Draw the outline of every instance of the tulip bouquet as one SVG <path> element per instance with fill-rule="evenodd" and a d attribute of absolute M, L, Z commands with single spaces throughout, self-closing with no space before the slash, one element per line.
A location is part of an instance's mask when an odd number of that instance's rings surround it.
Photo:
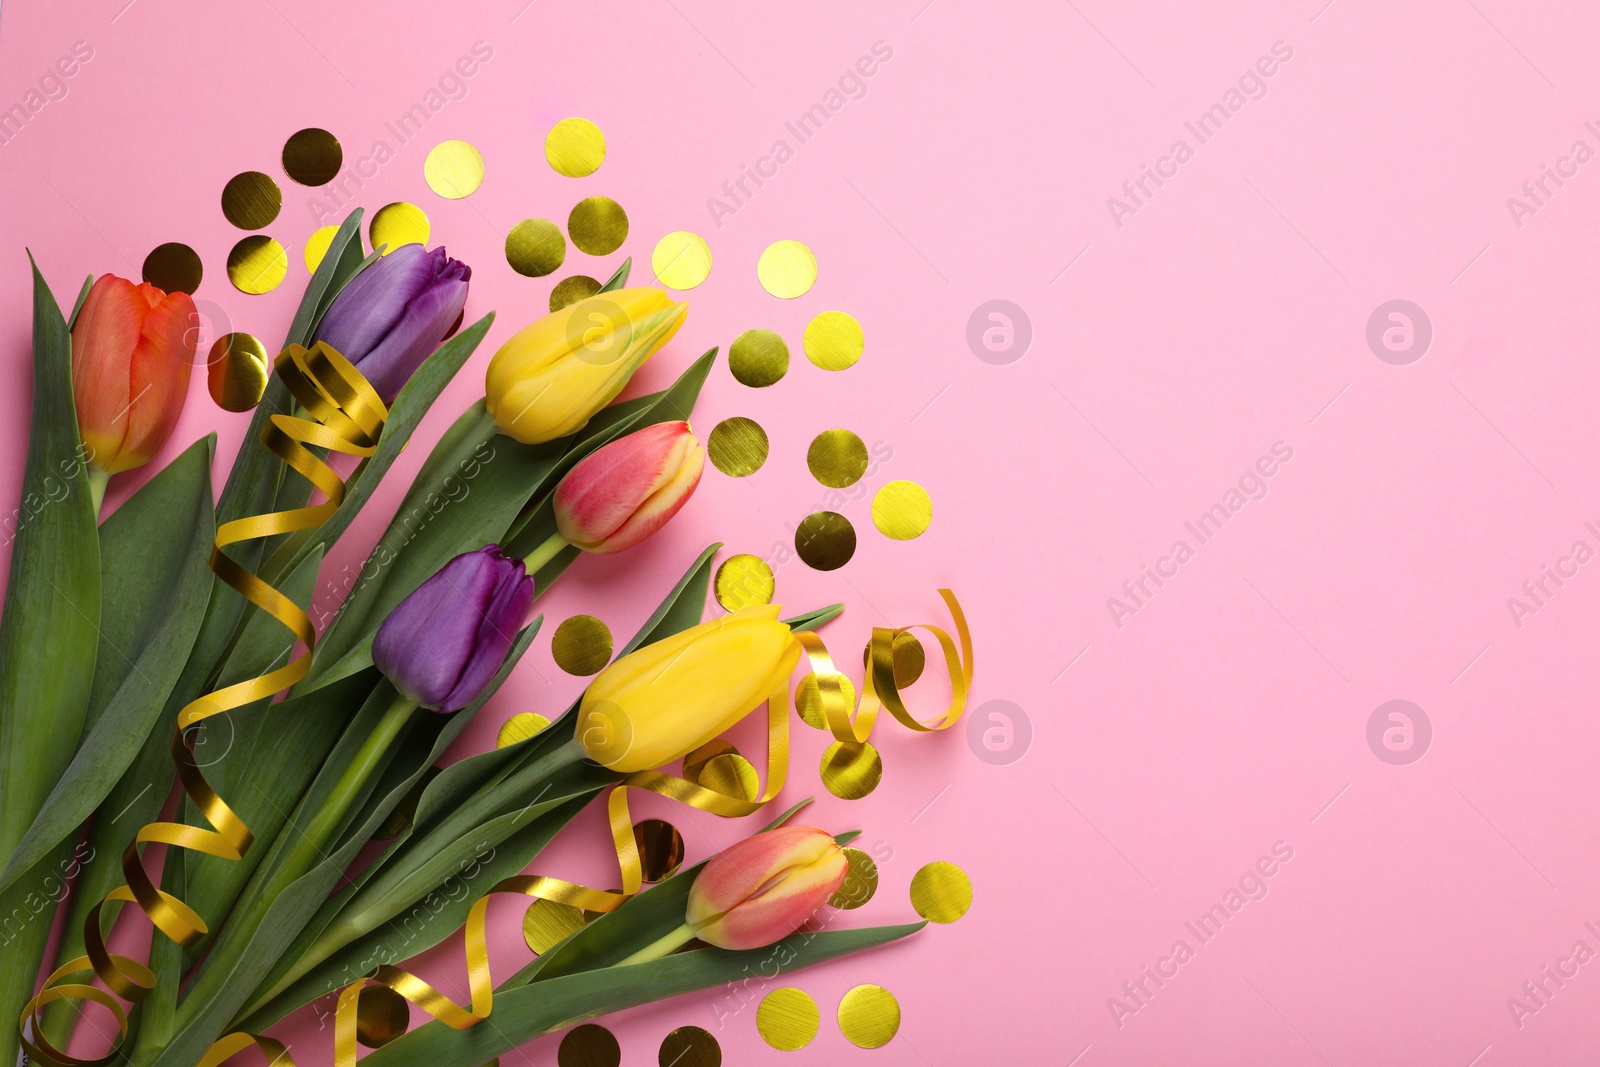
<path fill-rule="evenodd" d="M 624 552 L 670 521 L 696 489 L 706 456 L 688 421 L 715 348 L 661 392 L 616 403 L 633 372 L 679 332 L 688 308 L 655 288 L 627 288 L 627 264 L 595 295 L 517 331 L 489 361 L 485 394 L 452 424 L 426 459 L 332 619 L 318 632 L 307 613 L 323 556 L 349 529 L 436 398 L 483 340 L 494 314 L 460 327 L 472 272 L 442 250 L 410 245 L 364 256 L 357 211 L 344 223 L 312 277 L 220 497 L 212 499 L 212 436 L 195 442 L 100 521 L 109 478 L 150 461 L 175 427 L 195 355 L 189 298 L 107 275 L 90 281 L 66 317 L 35 268 L 34 394 L 27 464 L 0 633 L 0 1006 L 22 1029 L 0 1029 L 0 1063 L 22 1048 L 40 1062 L 209 1067 L 252 1043 L 274 1057 L 284 1049 L 261 1031 L 316 998 L 338 991 L 338 1061 L 355 1061 L 354 1017 L 363 986 L 389 985 L 438 1019 L 372 1053 L 374 1063 L 474 1067 L 532 1036 L 613 1009 L 731 980 L 777 951 L 786 970 L 896 939 L 918 927 L 797 933 L 845 877 L 839 837 L 780 821 L 719 857 L 643 892 L 624 788 L 657 790 L 721 815 L 750 814 L 782 789 L 789 685 L 810 631 L 838 613 L 838 604 L 790 617 L 763 605 L 701 622 L 715 544 L 693 562 L 656 611 L 566 713 L 531 738 L 435 768 L 446 749 L 512 671 L 539 629 L 534 603 L 580 554 Z M 482 923 L 488 899 L 508 895 L 581 907 L 600 917 L 498 984 L 491 976 Z M 733 796 L 658 771 L 706 744 L 767 702 L 775 755 L 762 797 Z M 604 892 L 524 871 L 561 827 L 605 793 L 624 885 Z M 465 930 L 472 1008 L 459 1007 L 397 965 Z M 120 1030 L 110 1050 L 73 1057 L 80 1019 L 103 1008 Z M 113 951 L 106 940 L 122 912 L 154 928 L 145 960 Z M 358 459 L 344 476 L 326 462 L 335 451 Z M 40 971 L 51 926 L 60 931 L 53 962 Z"/>

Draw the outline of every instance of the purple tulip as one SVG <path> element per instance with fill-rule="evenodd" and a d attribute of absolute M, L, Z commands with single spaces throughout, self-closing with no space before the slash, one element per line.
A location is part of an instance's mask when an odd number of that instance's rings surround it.
<path fill-rule="evenodd" d="M 496 544 L 455 557 L 396 606 L 377 630 L 371 650 L 374 662 L 403 695 L 424 707 L 445 712 L 457 711 L 475 700 L 500 667 L 532 603 L 535 586 L 521 559 L 504 555 Z"/>
<path fill-rule="evenodd" d="M 392 400 L 452 327 L 464 308 L 471 272 L 470 267 L 448 256 L 442 246 L 431 251 L 416 243 L 398 246 L 356 275 L 335 298 L 317 330 L 317 340 L 324 341 L 357 366 L 386 403 Z"/>

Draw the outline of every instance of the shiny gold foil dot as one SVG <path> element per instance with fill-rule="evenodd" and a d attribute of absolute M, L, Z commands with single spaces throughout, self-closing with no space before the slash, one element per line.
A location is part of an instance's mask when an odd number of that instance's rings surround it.
<path fill-rule="evenodd" d="M 862 906 L 871 900 L 878 888 L 879 876 L 877 866 L 871 857 L 861 850 L 847 846 L 842 851 L 849 865 L 845 879 L 829 902 L 831 906 L 844 910 L 853 910 Z"/>
<path fill-rule="evenodd" d="M 708 244 L 698 235 L 688 231 L 675 231 L 661 238 L 652 253 L 652 269 L 660 283 L 675 290 L 686 290 L 696 287 L 706 280 L 712 268 L 712 257 Z"/>
<path fill-rule="evenodd" d="M 228 411 L 241 412 L 253 409 L 264 394 L 270 372 L 270 360 L 262 343 L 249 333 L 230 333 L 218 338 L 210 348 L 208 356 L 208 390 L 218 406 Z"/>
<path fill-rule="evenodd" d="M 783 378 L 788 369 L 789 353 L 787 344 L 779 334 L 771 330 L 756 328 L 745 331 L 734 340 L 729 350 L 729 368 L 735 379 L 742 384 L 754 388 L 770 386 Z"/>
<path fill-rule="evenodd" d="M 558 1049 L 558 1067 L 619 1067 L 621 1056 L 619 1044 L 611 1032 L 604 1027 L 596 1024 L 583 1024 L 568 1032 L 563 1038 Z"/>
<path fill-rule="evenodd" d="M 762 427 L 752 419 L 741 417 L 732 417 L 719 422 L 712 430 L 707 441 L 707 452 L 713 464 L 719 471 L 731 477 L 745 477 L 758 471 L 766 461 L 769 451 L 768 437 Z"/>
<path fill-rule="evenodd" d="M 609 663 L 613 649 L 612 634 L 604 622 L 590 615 L 575 615 L 563 621 L 557 628 L 552 640 L 551 650 L 556 663 L 565 672 L 579 676 L 590 676 L 598 673 Z"/>
<path fill-rule="evenodd" d="M 597 171 L 605 159 L 606 143 L 602 131 L 591 121 L 581 118 L 567 118 L 555 124 L 546 136 L 545 149 L 547 161 L 556 172 L 569 177 L 585 177 Z"/>
<path fill-rule="evenodd" d="M 799 297 L 811 289 L 817 278 L 817 264 L 811 249 L 800 241 L 782 240 L 769 245 L 760 256 L 758 263 L 758 277 L 764 289 L 772 295 L 786 299 Z"/>
<path fill-rule="evenodd" d="M 952 923 L 963 917 L 972 903 L 972 887 L 969 878 L 961 868 L 948 862 L 932 862 L 919 869 L 913 877 L 910 890 L 911 901 L 917 913 L 929 921 L 942 924 Z"/>
<path fill-rule="evenodd" d="M 288 138 L 282 152 L 282 163 L 285 171 L 292 180 L 305 186 L 321 186 L 332 180 L 342 165 L 342 148 L 336 137 L 327 130 L 312 127 L 300 130 Z"/>
<path fill-rule="evenodd" d="M 747 801 L 754 801 L 760 794 L 759 775 L 752 763 L 740 754 L 727 753 L 710 758 L 699 770 L 698 784 L 728 796 Z"/>
<path fill-rule="evenodd" d="M 360 991 L 357 1003 L 357 1040 L 367 1048 L 379 1048 L 405 1033 L 409 1023 L 409 1004 L 400 994 L 385 986 L 367 986 Z"/>
<path fill-rule="evenodd" d="M 257 231 L 273 222 L 281 211 L 282 195 L 279 186 L 269 175 L 258 171 L 246 171 L 235 176 L 225 185 L 221 199 L 222 210 L 228 221 L 238 228 Z"/>
<path fill-rule="evenodd" d="M 878 1048 L 888 1043 L 897 1033 L 901 1019 L 900 1007 L 896 999 L 888 990 L 876 985 L 858 985 L 847 992 L 841 1000 L 838 1010 L 839 1026 L 846 1039 L 861 1048 Z"/>
<path fill-rule="evenodd" d="M 514 226 L 506 237 L 505 252 L 509 264 L 517 273 L 529 277 L 544 277 L 562 266 L 566 252 L 566 243 L 559 228 L 545 219 L 525 219 Z"/>
<path fill-rule="evenodd" d="M 775 590 L 775 579 L 770 566 L 757 555 L 739 554 L 726 559 L 718 568 L 714 582 L 715 594 L 719 603 L 730 613 L 751 605 L 764 605 L 770 603 Z"/>
<path fill-rule="evenodd" d="M 654 883 L 660 882 L 672 876 L 682 865 L 684 858 L 684 844 L 681 834 L 672 824 L 660 819 L 645 819 L 635 825 L 634 830 L 635 843 L 639 853 L 644 881 Z"/>
<path fill-rule="evenodd" d="M 803 336 L 803 346 L 809 360 L 824 371 L 839 371 L 851 367 L 859 360 L 864 350 L 864 335 L 860 322 L 847 313 L 838 311 L 826 311 L 815 316 L 806 326 Z"/>
<path fill-rule="evenodd" d="M 897 689 L 903 690 L 916 682 L 920 677 L 925 667 L 925 652 L 919 640 L 907 630 L 900 630 L 895 633 L 892 645 L 893 672 Z M 870 671 L 870 646 L 863 650 L 863 666 Z"/>
<path fill-rule="evenodd" d="M 553 313 L 598 293 L 602 285 L 597 279 L 582 275 L 575 275 L 561 280 L 552 289 L 549 300 L 549 310 Z"/>
<path fill-rule="evenodd" d="M 698 783 L 702 769 L 711 759 L 724 754 L 737 754 L 736 748 L 725 740 L 718 738 L 708 742 L 687 754 L 683 761 L 683 777 L 687 780 Z"/>
<path fill-rule="evenodd" d="M 425 212 L 417 205 L 407 202 L 396 202 L 381 207 L 373 214 L 369 227 L 369 238 L 371 246 L 375 251 L 384 245 L 383 254 L 387 254 L 407 243 L 427 243 L 431 232 L 429 220 Z"/>
<path fill-rule="evenodd" d="M 874 791 L 881 780 L 882 770 L 881 759 L 875 747 L 868 742 L 836 741 L 825 750 L 820 766 L 820 773 L 823 784 L 837 798 L 849 800 L 861 799 Z"/>
<path fill-rule="evenodd" d="M 914 539 L 926 531 L 931 524 L 932 512 L 931 497 L 921 485 L 907 480 L 897 480 L 885 484 L 875 494 L 872 506 L 873 525 L 885 536 L 898 540 Z"/>
<path fill-rule="evenodd" d="M 521 742 L 537 735 L 549 726 L 550 720 L 541 714 L 529 712 L 521 712 L 513 715 L 502 724 L 497 734 L 497 749 Z"/>
<path fill-rule="evenodd" d="M 585 924 L 585 918 L 581 910 L 573 905 L 536 898 L 523 915 L 523 929 L 525 940 L 531 950 L 541 956 L 567 937 L 583 928 Z"/>
<path fill-rule="evenodd" d="M 324 257 L 339 229 L 338 225 L 328 225 L 318 229 L 307 239 L 303 254 L 305 264 L 309 272 L 314 273 Z"/>
<path fill-rule="evenodd" d="M 433 146 L 424 162 L 424 175 L 428 185 L 437 195 L 449 199 L 461 199 L 476 191 L 482 183 L 485 171 L 481 154 L 475 146 L 463 140 L 447 140 Z"/>
<path fill-rule="evenodd" d="M 757 1026 L 760 1034 L 771 1048 L 783 1051 L 793 1051 L 803 1048 L 814 1039 L 820 1027 L 820 1012 L 815 1000 L 804 991 L 792 986 L 772 991 L 763 998 L 757 1013 Z"/>
<path fill-rule="evenodd" d="M 854 484 L 864 475 L 868 464 L 867 448 L 859 437 L 849 430 L 835 428 L 825 431 L 814 438 L 807 451 L 807 464 L 812 474 L 822 485 L 834 488 L 843 488 Z"/>
<path fill-rule="evenodd" d="M 807 725 L 820 730 L 828 730 L 823 710 L 819 687 L 814 673 L 807 673 L 796 686 L 794 699 L 799 716 Z M 839 673 L 838 682 L 847 712 L 854 713 L 857 697 L 854 685 L 849 676 Z"/>
<path fill-rule="evenodd" d="M 814 569 L 828 571 L 837 569 L 849 562 L 856 548 L 856 535 L 853 527 L 845 517 L 834 512 L 820 511 L 807 516 L 795 531 L 795 545 L 797 553 L 806 564 Z"/>
<path fill-rule="evenodd" d="M 716 1039 L 704 1029 L 694 1026 L 684 1026 L 670 1032 L 662 1042 L 658 1056 L 659 1067 L 719 1067 L 722 1063 L 722 1052 Z"/>
<path fill-rule="evenodd" d="M 146 257 L 142 266 L 142 277 L 144 281 L 167 293 L 182 292 L 192 295 L 199 287 L 203 274 L 202 263 L 197 253 L 188 245 L 178 242 L 169 242 L 156 246 Z"/>
<path fill-rule="evenodd" d="M 227 261 L 227 269 L 230 281 L 239 291 L 253 295 L 260 295 L 272 291 L 282 282 L 287 272 L 287 256 L 283 246 L 273 239 L 264 235 L 251 235 L 240 240 L 230 252 Z"/>
<path fill-rule="evenodd" d="M 568 232 L 574 245 L 582 252 L 596 256 L 607 255 L 619 249 L 628 236 L 629 228 L 627 215 L 621 205 L 607 197 L 597 196 L 580 201 L 569 214 Z"/>

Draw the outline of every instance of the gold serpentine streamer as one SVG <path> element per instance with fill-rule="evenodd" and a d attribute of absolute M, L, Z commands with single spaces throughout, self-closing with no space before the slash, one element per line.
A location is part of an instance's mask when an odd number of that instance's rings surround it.
<path fill-rule="evenodd" d="M 162 844 L 234 861 L 240 860 L 252 845 L 253 833 L 205 779 L 186 738 L 190 729 L 212 717 L 273 696 L 308 674 L 317 634 L 302 608 L 223 552 L 229 545 L 314 528 L 328 519 L 344 501 L 345 481 L 308 446 L 365 458 L 373 455 L 388 415 L 385 404 L 352 363 L 321 341 L 310 350 L 292 344 L 277 357 L 276 371 L 312 421 L 295 415 L 272 414 L 261 442 L 325 495 L 322 503 L 225 522 L 217 531 L 209 566 L 220 579 L 286 627 L 304 647 L 304 652 L 281 668 L 201 696 L 181 709 L 169 748 L 183 789 L 212 829 L 162 821 L 145 824 L 121 857 L 126 884 L 110 892 L 85 918 L 85 955 L 70 960 L 47 978 L 41 991 L 25 1006 L 19 1025 L 28 1056 L 70 1067 L 103 1067 L 115 1062 L 128 1033 L 127 1014 L 113 995 L 134 1004 L 154 990 L 157 978 L 147 965 L 109 951 L 101 927 L 102 908 L 109 902 L 134 902 L 162 935 L 188 948 L 209 931 L 205 921 L 183 901 L 163 890 L 142 863 L 140 845 Z M 53 1046 L 39 1031 L 44 1006 L 66 999 L 96 1002 L 113 1012 L 120 1033 L 106 1056 L 76 1059 Z M 284 1046 L 270 1038 L 232 1032 L 213 1044 L 200 1063 L 210 1067 L 254 1044 L 273 1062 L 294 1063 Z M 110 992 L 65 977 L 92 969 Z"/>
<path fill-rule="evenodd" d="M 768 699 L 767 784 L 755 800 L 732 796 L 692 781 L 652 770 L 630 774 L 608 795 L 608 815 L 622 879 L 621 891 L 602 891 L 545 875 L 517 875 L 500 880 L 473 904 L 463 928 L 471 1008 L 464 1008 L 419 977 L 391 964 L 380 965 L 374 973 L 351 982 L 339 992 L 335 1020 L 335 1067 L 356 1067 L 360 994 L 369 982 L 393 991 L 454 1030 L 465 1030 L 486 1020 L 492 1013 L 494 984 L 489 961 L 486 919 L 490 897 L 510 894 L 559 903 L 599 913 L 614 911 L 642 889 L 642 869 L 626 797 L 629 788 L 650 792 L 723 817 L 740 817 L 754 813 L 781 792 L 788 772 L 790 692 L 787 684 Z M 962 718 L 973 675 L 972 642 L 964 614 L 952 590 L 939 589 L 958 631 L 954 639 L 941 627 L 923 623 L 898 629 L 875 627 L 868 645 L 868 666 L 857 711 L 852 715 L 839 681 L 841 677 L 820 637 L 808 631 L 797 634 L 817 680 L 826 722 L 838 740 L 859 745 L 868 739 L 882 707 L 906 727 L 921 733 L 946 729 Z M 951 701 L 934 720 L 921 722 L 906 708 L 893 673 L 893 642 L 898 633 L 915 628 L 930 634 L 943 650 L 952 688 Z M 215 1067 L 210 1059 L 201 1067 Z"/>

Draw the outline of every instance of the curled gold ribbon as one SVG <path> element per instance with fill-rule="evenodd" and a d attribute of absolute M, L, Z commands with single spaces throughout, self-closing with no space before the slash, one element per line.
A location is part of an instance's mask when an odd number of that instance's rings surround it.
<path fill-rule="evenodd" d="M 352 363 L 321 341 L 310 350 L 292 344 L 278 356 L 275 371 L 310 418 L 273 413 L 261 437 L 264 445 L 324 494 L 322 503 L 225 522 L 217 531 L 209 566 L 218 577 L 293 633 L 305 651 L 282 667 L 203 695 L 181 709 L 169 749 L 182 787 L 211 828 L 161 821 L 145 824 L 121 856 L 125 882 L 88 912 L 84 932 L 86 954 L 68 961 L 47 978 L 40 992 L 25 1006 L 19 1023 L 23 1046 L 30 1057 L 73 1067 L 100 1067 L 114 1063 L 128 1034 L 127 1015 L 115 997 L 135 1004 L 155 989 L 156 977 L 144 963 L 109 952 L 101 925 L 102 909 L 110 902 L 134 902 L 161 935 L 187 947 L 197 943 L 209 930 L 204 920 L 182 900 L 161 889 L 142 861 L 140 845 L 162 844 L 234 861 L 241 859 L 254 840 L 249 828 L 208 783 L 191 750 L 189 731 L 209 718 L 274 695 L 307 675 L 317 634 L 301 607 L 226 554 L 229 545 L 317 527 L 334 513 L 344 500 L 345 482 L 311 447 L 365 458 L 373 455 L 388 415 L 385 404 Z M 54 1047 L 39 1031 L 44 1006 L 60 1000 L 90 1001 L 108 1008 L 117 1020 L 120 1034 L 106 1056 L 77 1059 Z M 253 1045 L 273 1061 L 294 1065 L 285 1047 L 270 1038 L 236 1032 L 217 1040 L 199 1063 L 210 1067 Z M 91 969 L 109 991 L 65 978 Z"/>

